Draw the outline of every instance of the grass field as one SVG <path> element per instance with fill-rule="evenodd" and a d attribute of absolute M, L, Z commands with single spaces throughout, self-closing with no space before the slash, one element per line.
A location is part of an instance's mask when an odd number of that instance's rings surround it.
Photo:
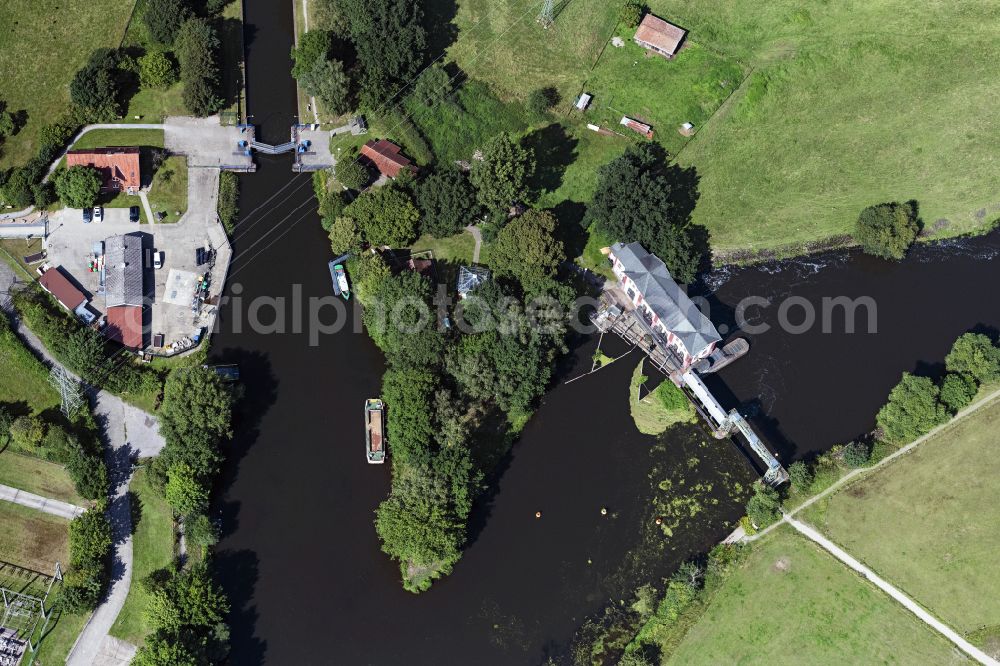
<path fill-rule="evenodd" d="M 922 624 L 919 620 L 816 546 L 784 526 L 754 546 L 741 567 L 722 585 L 699 621 L 690 630 L 670 656 L 669 664 L 872 664 L 876 663 L 933 664 L 966 663 L 947 641 Z"/>
<path fill-rule="evenodd" d="M 995 480 L 1000 474 L 1000 463 L 995 454 L 996 435 L 1000 422 L 1000 400 L 958 421 L 941 434 L 886 467 L 853 483 L 807 511 L 805 518 L 855 556 L 909 594 L 959 632 L 970 634 L 989 626 L 1000 640 L 1000 582 L 995 575 L 994 564 L 1000 541 L 995 527 L 1000 523 L 1000 509 L 995 500 Z"/>
<path fill-rule="evenodd" d="M 995 217 L 1000 201 L 995 185 L 1000 134 L 995 131 L 1000 86 L 992 75 L 1000 54 L 996 4 L 980 0 L 960 5 L 936 0 L 916 6 L 901 0 L 859 1 L 808 5 L 790 0 L 762 4 L 748 0 L 735 0 L 722 6 L 712 0 L 651 0 L 650 9 L 691 29 L 691 38 L 754 67 L 751 79 L 685 149 L 679 161 L 699 169 L 701 198 L 693 218 L 712 232 L 713 244 L 719 250 L 752 249 L 812 241 L 851 231 L 862 207 L 885 201 L 917 199 L 925 226 L 946 234 L 968 231 Z"/>
<path fill-rule="evenodd" d="M 7 263 L 22 277 L 27 277 L 30 281 L 38 275 L 34 272 L 38 264 L 30 266 L 23 261 L 23 257 L 39 252 L 44 249 L 42 239 L 38 238 L 31 239 L 0 239 L 0 259 Z"/>
<path fill-rule="evenodd" d="M 163 148 L 164 144 L 164 130 L 152 129 L 96 129 L 83 134 L 77 142 L 73 144 L 72 149 L 83 149 L 122 146 L 135 146 Z"/>
<path fill-rule="evenodd" d="M 51 574 L 55 563 L 59 562 L 65 567 L 68 563 L 68 529 L 69 521 L 55 516 L 7 502 L 0 502 L 0 524 L 3 528 L 0 532 L 0 560 L 40 572 Z"/>
<path fill-rule="evenodd" d="M 17 381 L 0 381 L 0 403 L 24 403 L 32 411 L 36 413 L 59 406 L 59 396 L 49 383 L 48 378 L 49 373 L 45 366 L 28 350 L 5 321 L 0 323 L 0 377 L 9 378 L 17 378 Z"/>
<path fill-rule="evenodd" d="M 0 484 L 13 487 L 45 497 L 61 500 L 80 506 L 85 506 L 89 503 L 77 494 L 75 487 L 64 467 L 54 463 L 10 451 L 5 451 L 0 454 Z"/>
<path fill-rule="evenodd" d="M 186 157 L 182 156 L 170 156 L 165 159 L 154 175 L 148 197 L 153 214 L 162 211 L 168 215 L 160 222 L 168 223 L 177 222 L 187 209 L 187 189 L 188 173 Z"/>
<path fill-rule="evenodd" d="M 36 658 L 34 663 L 43 666 L 50 664 L 60 664 L 64 663 L 69 652 L 90 616 L 90 613 L 65 613 L 57 608 L 54 612 L 39 647 Z"/>
<path fill-rule="evenodd" d="M 37 150 L 36 139 L 39 128 L 60 116 L 69 106 L 68 85 L 77 69 L 84 65 L 94 49 L 102 47 L 117 47 L 123 35 L 133 4 L 119 0 L 39 0 L 35 2 L 0 2 L 0 70 L 3 74 L 3 85 L 0 97 L 12 112 L 26 111 L 27 123 L 15 136 L 7 138 L 0 147 L 0 169 L 25 163 Z"/>
<path fill-rule="evenodd" d="M 171 565 L 174 557 L 174 531 L 171 511 L 165 500 L 148 483 L 144 469 L 140 469 L 135 473 L 129 489 L 138 497 L 141 508 L 141 518 L 136 526 L 133 541 L 134 568 L 133 581 L 124 605 L 111 629 L 111 634 L 138 645 L 151 631 L 143 615 L 149 599 L 141 582 L 153 572 Z"/>
<path fill-rule="evenodd" d="M 738 63 L 690 41 L 672 60 L 650 54 L 632 41 L 633 29 L 619 29 L 618 34 L 626 44 L 620 48 L 611 47 L 606 50 L 584 86 L 587 92 L 593 95 L 592 104 L 583 115 L 588 122 L 627 133 L 631 131 L 618 125 L 623 114 L 653 126 L 655 139 L 672 154 L 677 154 L 688 140 L 677 131 L 684 122 L 690 122 L 699 129 L 719 106 L 739 85 L 744 77 L 744 72 Z"/>
<path fill-rule="evenodd" d="M 553 26 L 546 31 L 536 21 L 540 6 L 538 2 L 522 0 L 463 0 L 459 5 L 455 20 L 460 32 L 459 38 L 448 53 L 470 77 L 491 83 L 507 94 L 522 98 L 535 88 L 552 86 L 558 89 L 562 98 L 562 106 L 569 108 L 589 70 L 608 41 L 617 21 L 618 3 L 595 0 L 575 0 L 564 4 Z"/>
<path fill-rule="evenodd" d="M 461 233 L 445 238 L 436 238 L 426 235 L 420 237 L 411 245 L 411 249 L 416 252 L 429 250 L 433 251 L 435 260 L 467 264 L 472 262 L 475 244 L 474 239 L 470 233 L 463 231 Z"/>

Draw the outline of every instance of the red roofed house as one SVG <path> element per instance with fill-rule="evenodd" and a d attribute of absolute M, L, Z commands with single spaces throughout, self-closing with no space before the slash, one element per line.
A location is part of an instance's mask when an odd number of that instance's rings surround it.
<path fill-rule="evenodd" d="M 61 272 L 60 268 L 49 268 L 40 275 L 39 284 L 48 292 L 65 308 L 70 312 L 74 312 L 82 305 L 86 303 L 86 296 Z"/>
<path fill-rule="evenodd" d="M 389 141 L 382 139 L 377 141 L 372 140 L 363 145 L 361 149 L 361 155 L 374 165 L 382 175 L 391 178 L 396 178 L 400 172 L 405 169 L 417 174 L 418 169 L 411 161 L 400 154 L 400 147 Z"/>
<path fill-rule="evenodd" d="M 141 349 L 143 345 L 143 307 L 129 306 L 115 306 L 107 308 L 105 335 L 110 339 L 117 342 L 130 349 Z"/>
<path fill-rule="evenodd" d="M 89 166 L 98 170 L 102 178 L 102 191 L 109 192 L 118 192 L 122 191 L 132 195 L 137 194 L 141 184 L 140 175 L 140 152 L 138 147 L 112 147 L 81 150 L 72 150 L 66 153 L 66 161 L 67 167 L 80 166 Z"/>
<path fill-rule="evenodd" d="M 685 30 L 651 14 L 647 13 L 642 20 L 634 36 L 634 41 L 643 48 L 653 51 L 668 58 L 672 58 L 680 48 L 686 34 Z"/>

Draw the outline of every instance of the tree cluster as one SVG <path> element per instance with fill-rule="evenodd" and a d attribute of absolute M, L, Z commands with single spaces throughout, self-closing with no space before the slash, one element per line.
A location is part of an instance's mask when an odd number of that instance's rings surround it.
<path fill-rule="evenodd" d="M 70 568 L 65 574 L 60 603 L 67 612 L 83 612 L 95 608 L 109 580 L 109 576 L 112 542 L 111 525 L 105 513 L 106 503 L 102 501 L 70 522 Z"/>
<path fill-rule="evenodd" d="M 220 110 L 224 103 L 219 93 L 220 79 L 217 61 L 220 44 L 215 28 L 206 19 L 194 17 L 184 21 L 176 34 L 176 54 L 180 67 L 180 79 L 183 84 L 182 98 L 185 106 L 189 112 L 196 116 L 205 117 Z"/>
<path fill-rule="evenodd" d="M 94 51 L 85 65 L 76 72 L 70 84 L 70 98 L 74 105 L 85 111 L 88 120 L 94 122 L 109 121 L 122 114 L 125 73 L 119 68 L 120 56 L 115 49 L 99 49 Z"/>
<path fill-rule="evenodd" d="M 682 170 L 674 166 L 668 166 L 666 152 L 658 144 L 644 143 L 629 147 L 624 155 L 599 169 L 597 190 L 587 209 L 586 220 L 602 234 L 619 242 L 638 242 L 664 262 L 671 273 L 680 282 L 686 283 L 693 280 L 702 258 L 694 237 L 689 218 L 690 201 L 696 196 L 684 181 Z"/>
<path fill-rule="evenodd" d="M 149 598 L 145 611 L 146 618 L 153 631 L 136 654 L 132 663 L 138 666 L 198 666 L 222 661 L 229 652 L 229 630 L 224 621 L 230 609 L 229 600 L 219 585 L 214 581 L 208 563 L 202 561 L 182 570 L 165 569 L 155 572 L 141 583 Z"/>
<path fill-rule="evenodd" d="M 333 39 L 331 32 L 323 30 L 315 30 L 304 33 L 297 46 L 292 49 L 293 66 L 292 73 L 307 94 L 317 98 L 325 111 L 337 117 L 351 109 L 350 88 L 350 79 L 341 60 L 332 57 Z"/>

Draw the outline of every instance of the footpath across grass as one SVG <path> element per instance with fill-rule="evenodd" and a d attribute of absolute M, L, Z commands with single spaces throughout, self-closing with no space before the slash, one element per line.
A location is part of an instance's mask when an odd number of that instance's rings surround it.
<path fill-rule="evenodd" d="M 996 527 L 1000 522 L 1000 508 L 995 499 L 995 481 L 1000 475 L 1000 459 L 996 455 L 996 435 L 1000 422 L 1000 399 L 972 414 L 957 421 L 936 436 L 885 467 L 854 482 L 809 508 L 803 517 L 846 550 L 913 597 L 943 621 L 981 645 L 994 641 L 1000 647 L 1000 581 L 995 574 L 995 561 L 1000 542 Z"/>
<path fill-rule="evenodd" d="M 140 644 L 151 631 L 146 621 L 144 612 L 149 602 L 149 597 L 142 583 L 153 572 L 170 566 L 174 559 L 174 525 L 171 511 L 164 498 L 151 487 L 144 469 L 138 469 L 134 475 L 130 488 L 141 511 L 133 539 L 133 578 L 126 601 L 111 630 L 112 635 L 135 644 Z"/>
<path fill-rule="evenodd" d="M 700 619 L 677 646 L 665 646 L 670 652 L 669 664 L 860 664 L 864 663 L 935 664 L 967 663 L 965 659 L 944 639 L 884 594 L 785 525 L 755 544 L 741 567 L 722 585 Z"/>

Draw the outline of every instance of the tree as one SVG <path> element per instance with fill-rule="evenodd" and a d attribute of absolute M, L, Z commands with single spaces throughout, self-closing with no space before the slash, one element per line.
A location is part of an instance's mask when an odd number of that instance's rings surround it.
<path fill-rule="evenodd" d="M 339 116 L 350 110 L 349 94 L 350 90 L 350 81 L 340 60 L 318 60 L 298 79 L 306 93 L 316 97 L 328 113 Z"/>
<path fill-rule="evenodd" d="M 177 72 L 173 62 L 167 54 L 157 51 L 152 51 L 139 58 L 139 74 L 141 86 L 145 88 L 166 88 L 177 81 Z"/>
<path fill-rule="evenodd" d="M 219 77 L 216 55 L 220 44 L 216 31 L 204 18 L 189 18 L 181 25 L 176 38 L 176 53 L 180 66 L 180 78 L 183 84 L 182 99 L 189 112 L 197 116 L 207 116 L 219 110 L 224 103 L 218 93 Z"/>
<path fill-rule="evenodd" d="M 901 204 L 894 202 L 867 207 L 861 212 L 856 225 L 855 238 L 867 254 L 889 259 L 901 260 L 915 240 L 919 230 L 916 205 L 913 201 Z"/>
<path fill-rule="evenodd" d="M 386 354 L 392 364 L 410 366 L 427 366 L 439 363 L 444 345 L 444 339 L 437 327 L 434 313 L 429 304 L 431 293 L 430 283 L 419 274 L 408 271 L 381 281 L 371 293 L 372 304 L 367 305 L 363 315 L 365 324 L 372 338 Z"/>
<path fill-rule="evenodd" d="M 313 70 L 314 66 L 318 63 L 328 60 L 332 49 L 332 34 L 325 30 L 312 30 L 304 33 L 300 38 L 297 45 L 293 47 L 291 53 L 293 61 L 292 76 L 298 80 L 300 80 Z"/>
<path fill-rule="evenodd" d="M 478 191 L 479 202 L 493 213 L 506 215 L 510 206 L 524 198 L 527 191 L 527 184 L 535 169 L 535 162 L 533 154 L 519 142 L 506 133 L 501 133 L 486 143 L 482 150 L 482 160 L 474 161 L 469 178 Z"/>
<path fill-rule="evenodd" d="M 83 568 L 92 563 L 103 561 L 109 555 L 113 542 L 110 522 L 100 506 L 85 512 L 71 521 L 70 526 L 70 556 L 72 566 Z"/>
<path fill-rule="evenodd" d="M 676 280 L 686 283 L 694 279 L 701 257 L 695 245 L 689 221 L 689 213 L 696 195 L 684 181 L 690 176 L 679 167 L 667 165 L 667 153 L 657 144 L 645 143 L 629 147 L 623 156 L 598 169 L 597 191 L 587 209 L 586 220 L 605 236 L 621 242 L 637 241 L 663 261 Z"/>
<path fill-rule="evenodd" d="M 13 169 L 3 186 L 3 194 L 7 203 L 17 208 L 26 207 L 33 203 L 34 198 L 32 189 L 35 179 L 31 169 L 24 167 L 19 167 Z"/>
<path fill-rule="evenodd" d="M 80 165 L 71 167 L 62 171 L 57 175 L 55 185 L 59 199 L 66 205 L 73 208 L 82 208 L 92 206 L 96 202 L 102 183 L 101 176 L 97 170 L 89 166 Z"/>
<path fill-rule="evenodd" d="M 413 86 L 411 97 L 424 106 L 431 107 L 445 100 L 452 93 L 452 79 L 440 62 L 435 62 L 418 76 Z"/>
<path fill-rule="evenodd" d="M 362 73 L 361 82 L 361 100 L 364 105 L 373 109 L 388 101 L 403 84 L 410 81 L 418 72 L 425 59 L 426 40 L 421 3 L 408 0 L 336 0 L 334 4 L 338 14 L 346 20 Z"/>
<path fill-rule="evenodd" d="M 39 208 L 44 208 L 50 205 L 56 201 L 56 196 L 53 183 L 49 182 L 35 183 L 31 188 L 34 205 Z"/>
<path fill-rule="evenodd" d="M 532 90 L 527 99 L 526 105 L 529 111 L 537 115 L 542 115 L 559 102 L 559 95 L 558 90 L 553 87 L 543 87 Z"/>
<path fill-rule="evenodd" d="M 747 514 L 753 524 L 759 528 L 766 526 L 778 518 L 780 505 L 780 497 L 774 488 L 758 480 L 754 485 L 754 493 L 747 504 Z"/>
<path fill-rule="evenodd" d="M 198 479 L 193 469 L 186 463 L 180 462 L 170 466 L 167 471 L 168 479 L 165 488 L 165 499 L 177 515 L 183 516 L 203 512 L 208 508 L 209 490 L 202 481 Z"/>
<path fill-rule="evenodd" d="M 335 255 L 340 255 L 349 252 L 358 250 L 361 246 L 361 235 L 353 219 L 343 217 L 338 217 L 334 221 L 330 229 L 329 234 L 331 248 Z"/>
<path fill-rule="evenodd" d="M 202 662 L 197 654 L 191 650 L 183 641 L 177 640 L 177 636 L 164 632 L 156 632 L 144 640 L 131 662 L 135 666 L 201 666 Z"/>
<path fill-rule="evenodd" d="M 812 484 L 814 477 L 813 472 L 809 465 L 803 461 L 796 461 L 787 468 L 792 486 L 798 490 L 803 491 L 808 490 Z"/>
<path fill-rule="evenodd" d="M 384 374 L 382 381 L 382 394 L 387 404 L 391 406 L 387 424 L 389 441 L 393 442 L 393 456 L 402 462 L 410 464 L 427 460 L 427 455 L 435 434 L 435 430 L 432 415 L 432 401 L 434 393 L 439 385 L 438 377 L 431 370 L 414 368 L 390 369 Z"/>
<path fill-rule="evenodd" d="M 6 103 L 0 102 L 0 138 L 11 136 L 16 132 L 17 128 L 15 117 L 6 107 Z"/>
<path fill-rule="evenodd" d="M 863 442 L 857 441 L 853 441 L 844 446 L 842 453 L 842 458 L 845 464 L 853 468 L 866 467 L 869 463 L 871 455 L 871 450 L 869 446 Z"/>
<path fill-rule="evenodd" d="M 891 391 L 888 402 L 878 413 L 876 421 L 887 441 L 899 444 L 911 441 L 925 434 L 933 428 L 947 420 L 948 416 L 944 405 L 939 402 L 939 389 L 930 379 L 904 373 L 901 382 Z"/>
<path fill-rule="evenodd" d="M 415 191 L 416 201 L 421 213 L 422 232 L 438 238 L 442 238 L 458 233 L 466 226 L 474 223 L 481 210 L 476 200 L 476 193 L 468 179 L 463 173 L 455 169 L 446 169 L 431 174 L 418 182 Z"/>
<path fill-rule="evenodd" d="M 219 585 L 213 579 L 206 563 L 202 561 L 194 564 L 189 568 L 174 572 L 166 571 L 156 572 L 143 583 L 150 597 L 146 609 L 146 617 L 152 627 L 173 632 L 181 629 L 210 629 L 223 622 L 230 608 L 229 601 Z"/>
<path fill-rule="evenodd" d="M 344 215 L 354 219 L 368 242 L 376 246 L 404 247 L 416 239 L 417 225 L 420 217 L 419 212 L 409 195 L 401 188 L 390 185 L 371 190 L 361 195 L 344 210 Z"/>
<path fill-rule="evenodd" d="M 619 19 L 624 26 L 630 28 L 634 28 L 638 26 L 641 21 L 642 17 L 645 12 L 644 6 L 640 3 L 633 0 L 627 0 L 620 10 L 619 15 Z"/>
<path fill-rule="evenodd" d="M 348 259 L 348 271 L 353 280 L 353 289 L 357 296 L 359 302 L 366 307 L 372 304 L 383 282 L 391 277 L 391 270 L 380 254 L 366 253 Z"/>
<path fill-rule="evenodd" d="M 87 63 L 76 72 L 70 84 L 70 97 L 72 102 L 85 111 L 86 116 L 92 120 L 110 120 L 121 113 L 121 93 L 116 52 L 110 49 L 98 49 L 91 56 Z"/>
<path fill-rule="evenodd" d="M 150 37 L 155 42 L 168 47 L 173 45 L 183 23 L 190 15 L 190 10 L 184 0 L 149 0 L 142 17 Z"/>
<path fill-rule="evenodd" d="M 26 415 L 15 418 L 9 428 L 9 434 L 13 447 L 21 452 L 34 453 L 41 444 L 45 435 L 45 423 L 39 417 L 32 415 Z"/>
<path fill-rule="evenodd" d="M 965 333 L 956 340 L 945 360 L 946 367 L 949 372 L 964 374 L 976 380 L 980 384 L 996 381 L 1000 376 L 1000 351 L 985 334 Z"/>
<path fill-rule="evenodd" d="M 361 163 L 356 159 L 347 158 L 338 162 L 335 168 L 335 177 L 343 186 L 353 190 L 363 190 L 371 180 L 371 174 L 365 165 Z"/>
<path fill-rule="evenodd" d="M 499 233 L 491 249 L 490 264 L 497 276 L 511 276 L 518 280 L 526 291 L 531 291 L 531 287 L 546 279 L 550 279 L 555 276 L 558 266 L 565 258 L 563 243 L 555 238 L 557 221 L 549 211 L 529 210 L 521 216 L 508 223 Z"/>
<path fill-rule="evenodd" d="M 947 407 L 954 414 L 970 404 L 978 392 L 978 386 L 975 380 L 965 374 L 951 372 L 947 374 L 943 379 L 940 391 L 940 399 Z"/>

